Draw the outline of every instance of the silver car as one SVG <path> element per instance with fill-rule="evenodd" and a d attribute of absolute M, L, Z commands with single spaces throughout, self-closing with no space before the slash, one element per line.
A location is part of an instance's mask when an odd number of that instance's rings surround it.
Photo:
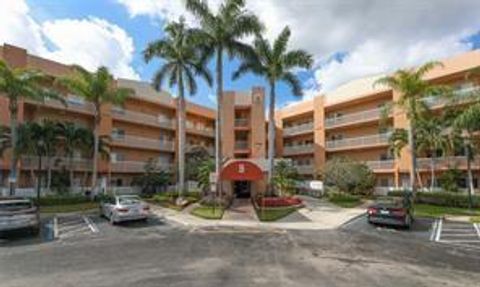
<path fill-rule="evenodd" d="M 12 231 L 22 229 L 30 229 L 33 234 L 38 234 L 40 229 L 40 221 L 39 210 L 32 200 L 24 198 L 14 197 L 0 197 L 0 232 Z"/>
<path fill-rule="evenodd" d="M 150 215 L 150 209 L 149 205 L 142 201 L 139 196 L 133 195 L 122 195 L 118 196 L 105 197 L 101 200 L 100 207 L 100 211 L 101 215 L 109 219 L 110 223 L 113 224 L 120 222 L 134 220 L 147 220 Z"/>

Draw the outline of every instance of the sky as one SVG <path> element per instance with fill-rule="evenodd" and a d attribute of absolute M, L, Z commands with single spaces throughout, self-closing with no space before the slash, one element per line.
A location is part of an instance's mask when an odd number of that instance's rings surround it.
<path fill-rule="evenodd" d="M 305 49 L 314 56 L 315 62 L 313 69 L 296 71 L 302 82 L 305 99 L 333 90 L 340 85 L 356 78 L 391 72 L 431 60 L 444 58 L 474 49 L 480 49 L 480 0 L 316 0 L 246 0 L 248 9 L 257 14 L 266 27 L 265 36 L 272 41 L 287 24 L 293 30 L 289 49 Z M 184 9 L 184 0 L 0 0 L 0 43 L 8 43 L 26 48 L 30 53 L 68 64 L 79 64 L 92 71 L 102 65 L 107 66 L 116 77 L 148 81 L 162 63 L 159 59 L 148 64 L 143 61 L 142 52 L 149 42 L 162 37 L 165 24 L 182 16 L 186 17 L 188 25 L 198 25 L 194 17 Z M 225 90 L 248 90 L 253 86 L 266 86 L 266 82 L 261 78 L 249 74 L 234 82 L 230 78 L 240 62 L 236 58 L 225 62 Z M 199 79 L 199 92 L 188 99 L 210 107 L 215 107 L 214 88 L 209 87 Z M 293 96 L 288 86 L 281 84 L 277 87 L 277 108 L 303 99 Z M 222 0 L 209 0 L 209 4 L 214 10 Z M 165 89 L 175 94 L 175 90 L 165 86 Z M 214 71 L 213 61 L 209 66 Z"/>

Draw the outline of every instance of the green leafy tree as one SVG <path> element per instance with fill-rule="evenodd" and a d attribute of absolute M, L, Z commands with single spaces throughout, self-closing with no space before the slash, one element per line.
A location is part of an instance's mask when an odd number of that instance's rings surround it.
<path fill-rule="evenodd" d="M 142 193 L 147 194 L 152 194 L 156 192 L 158 188 L 163 188 L 167 186 L 171 181 L 172 176 L 170 172 L 162 169 L 158 163 L 158 159 L 151 158 L 147 162 L 144 167 L 144 174 L 138 177 L 134 178 L 132 184 L 141 187 Z"/>
<path fill-rule="evenodd" d="M 209 160 L 212 158 L 210 153 L 209 152 L 205 147 L 201 146 L 194 146 L 186 152 L 186 176 L 188 180 L 196 180 L 197 173 L 200 165 L 202 165 L 204 161 Z"/>
<path fill-rule="evenodd" d="M 459 181 L 462 177 L 462 172 L 455 167 L 450 167 L 447 171 L 443 172 L 439 177 L 439 183 L 442 188 L 446 191 L 451 192 L 457 192 L 459 191 L 458 184 Z"/>
<path fill-rule="evenodd" d="M 367 195 L 371 194 L 375 185 L 375 177 L 370 168 L 366 165 L 344 157 L 338 157 L 327 161 L 323 171 L 322 177 L 325 185 L 338 188 L 341 191 L 346 193 Z"/>
<path fill-rule="evenodd" d="M 59 95 L 47 86 L 52 83 L 53 78 L 38 71 L 29 69 L 11 68 L 5 62 L 0 60 L 0 94 L 8 99 L 8 107 L 10 115 L 10 129 L 11 133 L 10 140 L 11 141 L 10 145 L 13 150 L 16 149 L 18 120 L 18 102 L 22 99 L 27 99 L 39 101 L 49 98 L 60 99 Z M 17 179 L 17 158 L 14 152 L 12 155 L 10 170 L 10 179 Z M 15 184 L 12 180 L 10 184 L 10 194 L 13 195 L 15 191 Z"/>
<path fill-rule="evenodd" d="M 205 1 L 199 0 L 186 0 L 186 6 L 188 10 L 194 14 L 200 23 L 200 29 L 193 30 L 195 41 L 198 47 L 202 48 L 205 57 L 210 58 L 215 57 L 216 77 L 216 91 L 217 105 L 216 128 L 215 144 L 216 150 L 215 158 L 216 174 L 219 176 L 222 164 L 221 131 L 221 118 L 223 87 L 223 57 L 225 52 L 232 57 L 236 56 L 245 57 L 252 53 L 252 48 L 239 40 L 252 35 L 257 35 L 263 30 L 263 26 L 255 15 L 245 9 L 245 0 L 225 0 L 220 6 L 217 13 L 213 13 Z M 219 181 L 217 181 L 217 192 L 221 195 Z"/>
<path fill-rule="evenodd" d="M 448 95 L 449 88 L 434 84 L 424 79 L 427 73 L 436 67 L 443 66 L 438 62 L 429 62 L 417 68 L 405 70 L 406 69 L 399 70 L 392 75 L 381 78 L 375 82 L 375 85 L 380 85 L 389 87 L 399 94 L 398 100 L 393 104 L 405 112 L 409 121 L 408 136 L 408 141 L 410 149 L 411 164 L 410 173 L 410 184 L 412 193 L 415 198 L 417 187 L 416 181 L 417 165 L 417 137 L 416 133 L 419 119 L 428 109 L 424 99 L 431 96 L 443 96 Z"/>
<path fill-rule="evenodd" d="M 291 33 L 289 28 L 285 27 L 272 45 L 265 39 L 259 36 L 254 42 L 254 53 L 250 54 L 240 65 L 237 71 L 233 74 L 233 78 L 237 79 L 242 75 L 251 72 L 257 75 L 265 77 L 269 83 L 270 93 L 269 99 L 268 152 L 268 178 L 269 190 L 273 187 L 275 148 L 275 112 L 276 86 L 277 82 L 281 81 L 287 84 L 291 88 L 292 92 L 295 96 L 302 96 L 302 89 L 300 81 L 293 70 L 300 68 L 311 68 L 313 61 L 313 57 L 304 50 L 296 50 L 288 51 L 288 43 Z"/>
<path fill-rule="evenodd" d="M 203 191 L 208 191 L 210 187 L 210 174 L 215 171 L 215 162 L 211 159 L 207 159 L 200 163 L 197 169 L 196 176 L 196 180 L 197 180 L 200 187 Z"/>
<path fill-rule="evenodd" d="M 92 103 L 94 107 L 94 121 L 93 164 L 92 179 L 91 183 L 92 189 L 95 189 L 97 182 L 97 169 L 100 140 L 99 128 L 101 121 L 101 109 L 102 105 L 111 103 L 114 104 L 122 104 L 127 97 L 131 96 L 134 92 L 132 89 L 116 87 L 113 76 L 110 73 L 106 67 L 100 67 L 93 73 L 91 73 L 79 66 L 72 66 L 73 74 L 69 76 L 57 79 L 58 84 L 73 93 Z"/>
<path fill-rule="evenodd" d="M 291 162 L 284 160 L 282 160 L 277 162 L 275 166 L 275 170 L 272 183 L 275 185 L 278 195 L 281 196 L 289 195 L 293 194 L 299 175 L 297 170 Z"/>
<path fill-rule="evenodd" d="M 51 187 L 52 177 L 52 160 L 56 154 L 59 146 L 59 132 L 58 128 L 57 123 L 50 120 L 44 120 L 42 123 L 43 133 L 43 137 L 45 148 L 46 165 L 47 171 L 47 182 L 46 187 L 49 191 Z"/>
<path fill-rule="evenodd" d="M 178 144 L 178 192 L 180 201 L 185 190 L 185 157 L 186 127 L 186 108 L 184 91 L 186 87 L 190 95 L 194 95 L 197 91 L 197 85 L 195 76 L 200 76 L 211 86 L 212 79 L 205 60 L 193 41 L 192 33 L 186 26 L 183 18 L 178 22 L 173 22 L 168 24 L 165 28 L 165 32 L 166 36 L 162 39 L 150 43 L 144 52 L 144 58 L 148 62 L 155 57 L 165 60 L 161 67 L 156 73 L 153 80 L 153 84 L 156 90 L 161 90 L 164 81 L 168 78 L 169 86 L 177 85 L 178 95 L 177 103 L 178 123 L 178 133 L 179 137 Z"/>

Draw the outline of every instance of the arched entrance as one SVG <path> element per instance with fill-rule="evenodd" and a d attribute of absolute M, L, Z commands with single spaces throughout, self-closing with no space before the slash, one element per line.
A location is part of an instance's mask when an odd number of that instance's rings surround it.
<path fill-rule="evenodd" d="M 220 177 L 221 181 L 232 181 L 232 186 L 233 192 L 236 197 L 243 198 L 249 198 L 251 195 L 251 191 L 252 181 L 258 181 L 263 180 L 263 173 L 260 167 L 254 163 L 250 161 L 244 160 L 235 160 L 225 165 L 221 172 Z"/>

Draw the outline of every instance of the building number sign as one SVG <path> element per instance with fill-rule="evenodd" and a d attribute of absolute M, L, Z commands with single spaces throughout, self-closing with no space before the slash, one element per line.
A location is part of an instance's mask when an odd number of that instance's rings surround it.
<path fill-rule="evenodd" d="M 245 165 L 243 164 L 239 164 L 238 167 L 238 172 L 241 174 L 245 173 Z"/>

